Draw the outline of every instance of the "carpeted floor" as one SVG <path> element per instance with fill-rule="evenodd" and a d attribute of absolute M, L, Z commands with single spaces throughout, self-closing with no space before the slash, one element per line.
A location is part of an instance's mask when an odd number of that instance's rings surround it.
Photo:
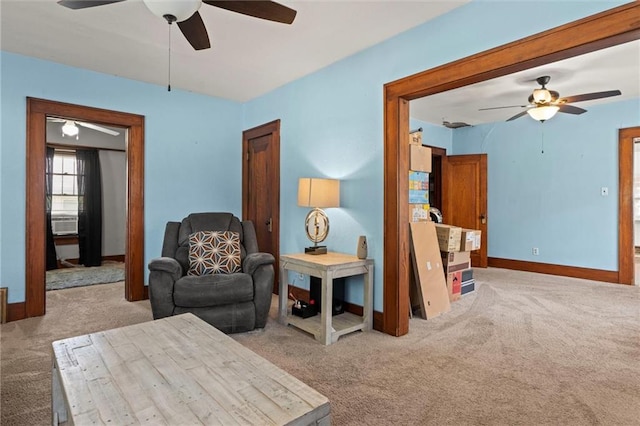
<path fill-rule="evenodd" d="M 54 290 L 98 284 L 111 283 L 123 281 L 125 277 L 125 264 L 122 262 L 112 262 L 106 261 L 101 266 L 89 267 L 80 266 L 51 270 L 46 272 L 46 290 Z"/>
<path fill-rule="evenodd" d="M 553 425 L 640 425 L 640 288 L 490 268 L 475 271 L 478 290 L 453 304 L 451 312 L 431 320 L 411 319 L 409 335 L 396 338 L 377 332 L 357 333 L 341 338 L 336 344 L 325 347 L 294 328 L 281 326 L 275 320 L 277 302 L 274 297 L 270 320 L 265 330 L 232 336 L 238 341 L 313 387 L 331 400 L 333 424 L 338 425 L 546 424 Z M 129 303 L 123 300 L 123 283 L 69 289 L 47 293 L 47 316 L 1 325 L 1 423 L 9 425 L 50 425 L 50 392 L 51 340 L 149 320 L 151 316 L 148 301 Z"/>

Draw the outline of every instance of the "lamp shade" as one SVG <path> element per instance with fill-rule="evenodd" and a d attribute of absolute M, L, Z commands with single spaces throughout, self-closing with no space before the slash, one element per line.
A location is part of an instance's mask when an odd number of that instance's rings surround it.
<path fill-rule="evenodd" d="M 333 179 L 305 178 L 300 178 L 298 188 L 298 205 L 302 207 L 324 208 L 335 207 L 339 207 L 340 203 L 340 181 Z"/>
<path fill-rule="evenodd" d="M 535 89 L 533 92 L 533 98 L 534 102 L 538 104 L 542 104 L 550 102 L 552 99 L 551 93 L 546 89 Z"/>
<path fill-rule="evenodd" d="M 534 119 L 542 122 L 549 119 L 553 117 L 559 109 L 559 107 L 554 105 L 548 106 L 542 106 L 528 109 L 527 112 Z"/>

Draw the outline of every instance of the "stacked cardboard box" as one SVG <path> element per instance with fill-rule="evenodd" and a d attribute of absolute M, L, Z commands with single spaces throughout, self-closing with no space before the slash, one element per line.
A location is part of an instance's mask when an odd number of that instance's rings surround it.
<path fill-rule="evenodd" d="M 449 298 L 451 302 L 458 300 L 461 295 L 471 292 L 475 289 L 475 282 L 471 265 L 470 251 L 480 249 L 481 231 L 468 229 L 444 224 L 436 224 L 436 231 L 440 250 L 443 263 Z"/>
<path fill-rule="evenodd" d="M 410 132 L 410 160 L 409 183 L 409 222 L 430 221 L 429 208 L 429 174 L 431 171 L 431 149 L 427 147 L 422 146 L 422 131 Z"/>

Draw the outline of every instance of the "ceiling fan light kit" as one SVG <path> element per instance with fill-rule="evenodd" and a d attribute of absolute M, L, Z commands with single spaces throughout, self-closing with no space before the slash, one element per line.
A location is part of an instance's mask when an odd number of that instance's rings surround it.
<path fill-rule="evenodd" d="M 63 137 L 68 136 L 72 137 L 75 136 L 77 140 L 78 139 L 79 129 L 75 124 L 73 121 L 66 121 L 66 122 L 62 127 L 62 133 Z"/>
<path fill-rule="evenodd" d="M 539 89 L 535 89 L 533 92 L 533 101 L 537 104 L 542 104 L 550 102 L 552 100 L 551 93 L 546 89 L 543 88 Z"/>
<path fill-rule="evenodd" d="M 560 98 L 559 92 L 546 89 L 546 85 L 551 80 L 551 76 L 540 76 L 535 81 L 542 86 L 534 90 L 528 98 L 529 105 L 517 105 L 487 108 L 483 108 L 479 110 L 489 110 L 505 108 L 514 108 L 519 107 L 528 109 L 509 118 L 505 121 L 512 121 L 521 117 L 527 114 L 534 119 L 538 121 L 543 122 L 553 117 L 557 112 L 561 112 L 576 115 L 583 114 L 586 110 L 569 104 L 621 95 L 621 90 L 613 90 L 576 95 Z"/>
<path fill-rule="evenodd" d="M 148 9 L 155 15 L 171 22 L 181 22 L 186 20 L 192 16 L 201 6 L 201 0 L 143 0 L 143 2 Z"/>
<path fill-rule="evenodd" d="M 529 116 L 538 121 L 543 122 L 553 117 L 557 113 L 560 108 L 559 106 L 551 105 L 545 106 L 540 106 L 533 108 L 528 109 L 527 112 Z"/>

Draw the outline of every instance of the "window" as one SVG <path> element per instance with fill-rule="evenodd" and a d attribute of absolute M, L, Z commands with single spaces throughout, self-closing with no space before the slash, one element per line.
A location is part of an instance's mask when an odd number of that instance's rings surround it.
<path fill-rule="evenodd" d="M 54 235 L 77 234 L 78 204 L 77 177 L 77 171 L 75 151 L 71 150 L 60 150 L 56 149 L 54 154 L 52 180 L 52 200 L 51 211 L 53 227 Z"/>

